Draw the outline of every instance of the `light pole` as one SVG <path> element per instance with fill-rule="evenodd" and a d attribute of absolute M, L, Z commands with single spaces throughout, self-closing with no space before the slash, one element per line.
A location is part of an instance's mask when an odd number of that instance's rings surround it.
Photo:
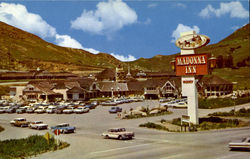
<path fill-rule="evenodd" d="M 111 87 L 111 97 L 113 100 L 113 87 Z"/>

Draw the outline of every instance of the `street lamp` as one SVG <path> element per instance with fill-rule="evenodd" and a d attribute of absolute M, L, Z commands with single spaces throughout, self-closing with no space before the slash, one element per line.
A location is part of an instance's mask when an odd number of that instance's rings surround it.
<path fill-rule="evenodd" d="M 176 65 L 176 61 L 174 57 L 170 62 L 172 70 L 175 71 L 176 70 L 176 66 L 174 65 Z"/>
<path fill-rule="evenodd" d="M 212 53 L 212 56 L 208 59 L 209 63 L 209 68 L 213 70 L 215 67 L 216 69 L 216 63 L 217 59 Z"/>
<path fill-rule="evenodd" d="M 111 87 L 111 97 L 113 100 L 113 87 Z"/>

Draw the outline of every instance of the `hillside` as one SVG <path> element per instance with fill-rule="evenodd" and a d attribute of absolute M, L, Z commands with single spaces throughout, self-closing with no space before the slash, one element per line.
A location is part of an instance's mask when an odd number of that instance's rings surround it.
<path fill-rule="evenodd" d="M 82 70 L 99 70 L 104 68 L 102 67 L 114 67 L 123 63 L 112 56 L 108 54 L 102 53 L 95 55 L 83 50 L 70 48 L 62 47 L 49 43 L 34 35 L 9 25 L 4 23 L 0 22 L 0 53 L 2 58 L 0 60 L 0 69 L 20 70 L 24 70 L 35 69 L 38 67 L 52 71 L 59 71 Z"/>
<path fill-rule="evenodd" d="M 234 65 L 236 66 L 237 63 L 245 59 L 249 56 L 250 56 L 250 52 L 249 43 L 250 45 L 249 36 L 250 38 L 249 24 L 248 24 L 243 27 L 237 30 L 233 33 L 224 39 L 219 42 L 218 43 L 209 45 L 202 48 L 197 49 L 197 53 L 210 53 L 217 57 L 222 54 L 224 58 L 225 57 L 230 53 L 232 54 L 233 58 Z M 142 67 L 150 71 L 150 70 L 157 71 L 169 71 L 171 70 L 170 63 L 173 57 L 174 57 L 179 54 L 174 54 L 172 55 L 158 55 L 148 59 L 142 58 L 139 59 L 135 61 L 131 62 L 130 61 L 131 65 L 134 65 Z"/>
<path fill-rule="evenodd" d="M 105 68 L 113 68 L 120 65 L 126 68 L 128 63 L 132 69 L 136 69 L 150 71 L 171 71 L 170 61 L 178 54 L 168 55 L 157 55 L 151 58 L 141 58 L 132 62 L 121 62 L 109 54 L 101 53 L 95 55 L 84 50 L 62 47 L 49 43 L 34 35 L 9 25 L 2 22 L 0 22 L 0 53 L 2 58 L 0 58 L 0 69 L 17 70 L 26 70 L 35 69 L 38 67 L 51 71 L 99 71 Z M 216 44 L 212 44 L 204 47 L 197 50 L 198 53 L 209 53 L 214 54 L 217 58 L 220 54 L 226 57 L 228 53 L 232 54 L 235 66 L 239 62 L 245 59 L 250 55 L 249 50 L 249 39 L 250 33 L 249 28 L 249 24 L 247 24 Z"/>

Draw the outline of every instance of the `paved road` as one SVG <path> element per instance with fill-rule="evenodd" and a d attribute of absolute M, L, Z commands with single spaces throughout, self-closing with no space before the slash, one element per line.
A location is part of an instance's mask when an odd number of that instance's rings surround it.
<path fill-rule="evenodd" d="M 76 133 L 72 134 L 64 134 L 59 136 L 59 139 L 68 142 L 72 145 L 65 149 L 53 152 L 46 153 L 32 158 L 39 159 L 49 158 L 56 159 L 68 158 L 81 159 L 163 159 L 215 159 L 249 159 L 250 152 L 241 152 L 229 151 L 227 145 L 229 141 L 242 138 L 250 135 L 250 127 L 242 128 L 209 131 L 190 133 L 174 133 L 143 128 L 139 128 L 138 125 L 149 121 L 158 121 L 162 119 L 170 120 L 170 119 L 178 117 L 186 113 L 186 109 L 173 109 L 173 114 L 161 116 L 129 120 L 123 120 L 117 119 L 115 114 L 109 114 L 107 110 L 111 107 L 104 107 L 100 106 L 86 114 L 73 114 L 69 115 L 61 114 L 24 114 L 20 115 L 14 114 L 0 114 L 0 124 L 7 129 L 0 134 L 0 140 L 12 138 L 17 138 L 26 137 L 32 134 L 45 134 L 46 131 L 38 131 L 25 128 L 21 128 L 11 127 L 8 122 L 15 117 L 25 117 L 29 120 L 42 120 L 51 126 L 58 123 L 67 122 L 77 127 Z M 129 130 L 134 131 L 136 135 L 135 139 L 126 141 L 103 139 L 100 135 L 102 132 L 113 127 L 125 127 Z M 124 109 L 128 110 L 137 106 L 153 106 L 159 104 L 157 101 L 147 101 L 143 103 L 133 103 L 120 105 Z M 216 110 L 199 110 L 200 115 L 204 116 L 215 111 L 222 111 L 226 110 L 230 111 L 233 107 L 229 108 L 223 108 Z M 235 107 L 239 109 L 243 107 L 250 107 L 250 103 Z"/>

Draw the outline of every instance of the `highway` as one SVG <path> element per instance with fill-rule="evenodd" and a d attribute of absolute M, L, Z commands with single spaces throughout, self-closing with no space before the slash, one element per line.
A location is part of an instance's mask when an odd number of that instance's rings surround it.
<path fill-rule="evenodd" d="M 187 133 L 178 133 L 162 131 L 138 127 L 138 125 L 150 121 L 150 122 L 159 121 L 162 119 L 169 120 L 180 116 L 186 114 L 186 109 L 172 109 L 173 113 L 168 115 L 154 117 L 126 120 L 117 119 L 115 114 L 109 114 L 108 111 L 109 107 L 98 106 L 98 107 L 86 114 L 0 114 L 0 125 L 4 127 L 6 130 L 0 133 L 0 140 L 15 138 L 22 138 L 34 134 L 45 134 L 48 130 L 37 131 L 26 128 L 19 128 L 10 126 L 9 121 L 17 117 L 26 117 L 28 121 L 38 120 L 42 120 L 50 126 L 65 122 L 69 123 L 77 128 L 76 133 L 72 134 L 62 134 L 58 138 L 71 144 L 70 147 L 58 151 L 45 153 L 31 158 L 38 159 L 61 159 L 65 158 L 80 159 L 202 159 L 249 159 L 250 152 L 236 151 L 230 151 L 227 144 L 232 140 L 240 139 L 244 137 L 250 136 L 250 127 L 207 131 Z M 135 131 L 135 138 L 132 140 L 123 140 L 103 139 L 100 134 L 110 128 L 114 128 L 116 127 L 124 127 L 131 131 Z M 137 106 L 153 106 L 159 104 L 158 101 L 146 101 L 142 103 L 132 103 L 119 105 L 124 109 L 128 110 Z M 224 108 L 209 110 L 199 110 L 200 117 L 212 112 L 219 111 L 229 111 L 235 107 L 230 107 L 228 108 Z M 250 103 L 238 106 L 235 109 L 239 109 L 243 107 L 250 108 Z"/>

